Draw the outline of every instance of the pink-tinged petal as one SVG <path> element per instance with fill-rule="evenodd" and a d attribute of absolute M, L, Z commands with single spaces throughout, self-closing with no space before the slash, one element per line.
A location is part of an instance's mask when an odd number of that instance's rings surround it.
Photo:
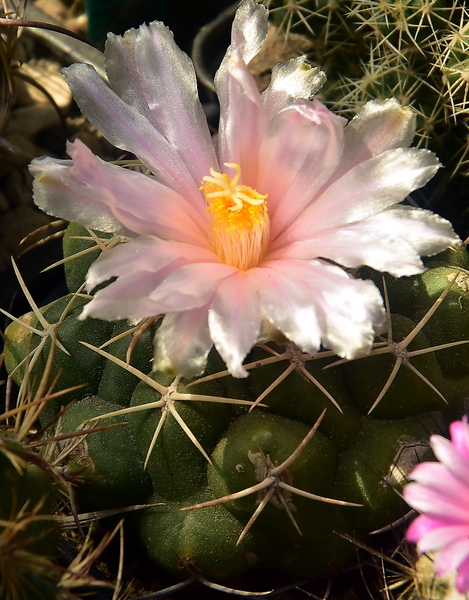
<path fill-rule="evenodd" d="M 304 285 L 302 281 L 271 269 L 263 267 L 251 270 L 248 274 L 254 286 L 258 289 L 263 313 L 275 327 L 281 331 L 289 339 L 293 341 L 304 352 L 314 353 L 319 350 L 324 319 L 321 308 L 317 303 L 308 286 Z"/>
<path fill-rule="evenodd" d="M 377 270 L 386 271 L 398 277 L 413 275 L 425 271 L 420 255 L 433 255 L 450 246 L 454 246 L 461 243 L 448 221 L 428 211 L 407 206 L 394 206 L 363 221 L 346 226 L 322 231 L 308 238 L 279 249 L 271 258 L 279 256 L 306 260 L 320 256 L 333 260 L 343 266 L 351 268 L 367 265 Z"/>
<path fill-rule="evenodd" d="M 469 459 L 469 425 L 466 419 L 462 421 L 457 421 L 452 423 L 450 427 L 451 441 L 453 445 L 461 455 L 468 459 Z"/>
<path fill-rule="evenodd" d="M 355 166 L 342 177 L 326 187 L 324 191 L 309 205 L 281 236 L 272 243 L 272 250 L 276 250 L 286 245 L 312 237 L 318 232 L 344 226 L 367 219 L 400 202 L 412 191 L 424 185 L 435 173 L 439 167 L 439 162 L 433 154 L 426 150 L 400 148 L 388 151 Z"/>
<path fill-rule="evenodd" d="M 459 565 L 458 572 L 456 580 L 456 587 L 458 591 L 462 594 L 469 592 L 469 556 L 467 556 L 463 562 Z"/>
<path fill-rule="evenodd" d="M 439 520 L 444 524 L 449 525 L 459 523 L 469 523 L 469 513 L 467 507 L 467 496 L 469 489 L 466 487 L 464 495 L 453 484 L 454 482 L 450 481 L 446 489 L 438 490 L 427 485 L 413 484 L 406 487 L 406 501 L 415 509 L 433 519 Z"/>
<path fill-rule="evenodd" d="M 96 293 L 92 301 L 85 307 L 81 316 L 82 320 L 88 316 L 109 320 L 126 318 L 139 319 L 164 313 L 187 311 L 204 305 L 210 300 L 221 281 L 237 270 L 221 263 L 195 262 L 180 256 L 170 262 L 158 261 L 158 256 L 154 256 L 154 268 L 149 270 L 144 256 L 142 261 L 132 260 L 133 269 L 120 274 L 117 280 Z"/>
<path fill-rule="evenodd" d="M 209 320 L 210 334 L 216 348 L 234 377 L 245 377 L 249 374 L 242 366 L 242 362 L 257 340 L 260 332 L 262 319 L 258 295 L 247 274 L 239 271 L 223 281 L 218 288 L 209 311 Z"/>
<path fill-rule="evenodd" d="M 436 550 L 455 543 L 469 535 L 469 526 L 454 525 L 452 526 L 442 526 L 426 533 L 420 541 L 418 547 L 419 552 L 422 553 Z"/>
<path fill-rule="evenodd" d="M 208 306 L 203 306 L 192 310 L 167 314 L 156 333 L 154 340 L 154 346 L 155 350 L 153 368 L 160 371 L 171 374 L 179 374 L 187 378 L 191 378 L 201 374 L 205 370 L 208 354 L 213 344 L 210 336 L 208 324 Z"/>
<path fill-rule="evenodd" d="M 459 540 L 442 548 L 438 554 L 435 561 L 435 572 L 439 575 L 458 569 L 461 564 L 469 557 L 469 539 L 463 535 Z"/>
<path fill-rule="evenodd" d="M 256 188 L 260 193 L 267 193 L 272 239 L 277 238 L 303 210 L 334 171 L 339 163 L 343 148 L 343 132 L 346 121 L 342 117 L 336 116 L 317 100 L 310 102 L 303 100 L 298 100 L 278 113 L 268 124 L 261 149 L 261 160 L 259 166 Z"/>
<path fill-rule="evenodd" d="M 159 312 L 171 312 L 192 309 L 206 304 L 217 288 L 220 281 L 237 272 L 236 268 L 220 263 L 203 263 L 197 262 L 179 267 L 171 272 L 150 295 L 151 300 L 160 306 Z"/>
<path fill-rule="evenodd" d="M 170 264 L 183 264 L 189 262 L 220 262 L 217 256 L 210 250 L 194 245 L 175 242 L 167 242 L 154 237 L 142 236 L 120 245 L 104 253 L 93 263 L 88 272 L 86 280 L 87 289 L 91 290 L 101 283 L 113 277 L 130 275 L 138 271 L 146 271 L 150 273 L 156 273 Z"/>
<path fill-rule="evenodd" d="M 112 88 L 125 102 L 147 118 L 159 132 L 167 139 L 185 164 L 196 182 L 200 182 L 203 176 L 207 175 L 211 167 L 217 168 L 217 159 L 205 116 L 198 97 L 196 78 L 192 62 L 186 54 L 178 48 L 174 41 L 172 32 L 161 23 L 155 22 L 149 25 L 127 31 L 122 37 L 109 34 L 106 45 L 105 54 L 106 71 Z"/>
<path fill-rule="evenodd" d="M 320 90 L 326 80 L 326 75 L 316 67 L 311 67 L 307 62 L 306 56 L 301 56 L 285 62 L 277 64 L 272 70 L 271 80 L 269 85 L 262 95 L 265 109 L 270 117 L 295 101 L 301 98 L 308 100 Z"/>
<path fill-rule="evenodd" d="M 458 498 L 461 505 L 465 505 L 466 496 L 469 492 L 469 485 L 456 477 L 442 464 L 438 462 L 423 462 L 416 466 L 410 474 L 410 479 L 420 485 L 419 489 L 424 490 L 428 489 L 441 494 L 445 499 L 450 493 L 455 502 Z M 469 508 L 467 514 L 469 519 Z M 450 519 L 453 515 L 448 515 Z"/>
<path fill-rule="evenodd" d="M 79 318 L 83 320 L 89 317 L 110 321 L 122 319 L 129 319 L 138 320 L 160 314 L 159 305 L 151 300 L 150 294 L 159 283 L 160 279 L 153 273 L 145 271 L 138 271 L 121 277 L 103 289 L 98 291 L 93 298 L 84 308 Z"/>
<path fill-rule="evenodd" d="M 432 519 L 424 515 L 421 515 L 416 518 L 410 525 L 406 533 L 406 539 L 412 542 L 419 542 L 424 536 L 433 531 L 438 531 L 441 526 L 441 521 Z M 405 486 L 404 491 L 411 486 Z M 407 499 L 406 495 L 403 496 Z"/>
<path fill-rule="evenodd" d="M 361 353 L 369 351 L 375 335 L 375 329 L 381 327 L 384 321 L 384 313 L 381 295 L 372 282 L 353 279 L 340 268 L 318 261 L 309 262 L 284 260 L 265 262 L 256 277 L 262 284 L 259 289 L 263 311 L 269 320 L 302 349 L 308 352 L 314 352 L 317 348 L 315 326 L 319 324 L 321 343 L 343 357 L 352 358 Z M 288 285 L 288 294 L 293 294 L 292 307 L 288 315 L 286 300 L 280 292 L 280 286 L 287 285 L 287 279 L 292 285 Z M 295 286 L 305 291 L 301 298 L 292 291 Z"/>
<path fill-rule="evenodd" d="M 160 181 L 173 189 L 202 210 L 203 197 L 198 189 L 200 182 L 193 179 L 186 166 L 170 143 L 157 131 L 149 121 L 134 108 L 125 103 L 116 93 L 111 90 L 99 76 L 93 67 L 87 64 L 74 64 L 64 70 L 67 80 L 76 101 L 83 113 L 103 134 L 110 142 L 119 148 L 133 153 L 147 166 Z"/>
<path fill-rule="evenodd" d="M 395 98 L 383 100 L 372 100 L 365 104 L 357 115 L 350 121 L 345 129 L 345 142 L 344 155 L 337 175 L 341 175 L 355 165 L 381 153 L 387 150 L 402 147 L 407 147 L 411 144 L 415 134 L 415 127 L 416 115 L 410 108 L 402 106 Z"/>
<path fill-rule="evenodd" d="M 150 177 L 106 162 L 95 156 L 79 139 L 72 143 L 68 143 L 67 150 L 73 161 L 57 160 L 45 157 L 33 161 L 29 167 L 34 177 L 34 196 L 36 204 L 45 212 L 97 230 L 127 235 L 154 235 L 161 238 L 190 243 L 195 243 L 208 248 L 206 214 L 202 215 L 177 193 Z"/>
<path fill-rule="evenodd" d="M 215 84 L 220 104 L 220 119 L 218 135 L 220 164 L 235 163 L 241 167 L 241 183 L 255 187 L 258 166 L 260 146 L 266 122 L 266 114 L 254 79 L 247 66 L 248 62 L 258 53 L 267 34 L 267 12 L 264 6 L 250 0 L 242 3 L 236 14 L 233 26 L 231 44 L 215 77 Z"/>
<path fill-rule="evenodd" d="M 454 476 L 466 483 L 469 490 L 469 462 L 465 455 L 461 455 L 457 449 L 453 446 L 449 440 L 440 436 L 435 435 L 431 437 L 431 445 L 436 457 Z"/>

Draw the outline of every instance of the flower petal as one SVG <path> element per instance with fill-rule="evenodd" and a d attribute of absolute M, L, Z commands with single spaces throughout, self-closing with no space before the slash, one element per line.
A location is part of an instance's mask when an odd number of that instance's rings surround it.
<path fill-rule="evenodd" d="M 412 522 L 408 529 L 406 533 L 406 539 L 412 542 L 419 542 L 423 537 L 429 533 L 439 529 L 441 526 L 441 521 L 432 519 L 424 515 L 420 515 Z M 404 496 L 407 501 L 406 491 L 413 483 L 404 487 Z"/>
<path fill-rule="evenodd" d="M 172 312 L 192 309 L 206 304 L 211 297 L 221 281 L 238 270 L 223 263 L 203 263 L 197 262 L 179 267 L 171 272 L 150 295 L 151 300 L 158 304 L 160 312 Z"/>
<path fill-rule="evenodd" d="M 313 354 L 318 351 L 321 343 L 321 336 L 324 324 L 324 317 L 322 313 L 322 307 L 318 306 L 308 286 L 304 284 L 301 278 L 296 278 L 294 272 L 292 277 L 277 270 L 263 266 L 262 268 L 254 269 L 249 272 L 249 276 L 252 280 L 252 285 L 258 289 L 261 302 L 262 312 L 276 328 L 280 330 L 286 337 L 292 341 L 303 351 Z"/>
<path fill-rule="evenodd" d="M 260 193 L 268 193 L 268 204 L 271 223 L 271 234 L 274 240 L 299 215 L 335 170 L 342 154 L 343 146 L 343 130 L 346 122 L 343 118 L 333 114 L 317 100 L 310 102 L 303 100 L 298 100 L 280 112 L 270 121 L 266 130 L 261 149 L 261 159 L 256 187 Z"/>
<path fill-rule="evenodd" d="M 249 374 L 242 366 L 242 362 L 257 340 L 261 329 L 261 312 L 258 294 L 251 285 L 251 280 L 247 273 L 237 272 L 223 281 L 218 288 L 209 311 L 209 320 L 210 334 L 216 348 L 234 377 L 245 377 Z"/>
<path fill-rule="evenodd" d="M 172 32 L 160 22 L 153 22 L 149 26 L 143 25 L 138 29 L 131 29 L 122 36 L 109 35 L 106 43 L 105 56 L 106 71 L 112 88 L 125 102 L 147 118 L 160 133 L 168 140 L 190 172 L 195 182 L 200 182 L 209 172 L 210 167 L 218 168 L 214 147 L 203 110 L 198 97 L 196 78 L 192 62 L 186 54 L 178 48 L 174 41 Z"/>
<path fill-rule="evenodd" d="M 186 166 L 170 143 L 156 130 L 146 117 L 127 104 L 104 83 L 93 67 L 87 64 L 74 64 L 63 70 L 75 99 L 83 113 L 95 127 L 97 127 L 110 142 L 119 148 L 133 153 L 150 169 L 156 177 L 202 210 L 203 197 L 198 188 L 200 182 L 193 179 Z"/>
<path fill-rule="evenodd" d="M 91 290 L 101 283 L 113 277 L 130 275 L 138 271 L 145 271 L 151 273 L 157 273 L 172 263 L 183 264 L 189 262 L 221 262 L 212 251 L 195 245 L 172 242 L 167 242 L 151 236 L 142 236 L 120 245 L 104 253 L 93 263 L 88 272 L 86 280 L 87 289 Z"/>
<path fill-rule="evenodd" d="M 153 368 L 166 373 L 179 374 L 187 378 L 191 378 L 201 374 L 205 369 L 209 352 L 213 344 L 209 334 L 208 319 L 208 306 L 203 306 L 192 310 L 167 314 L 155 335 L 154 342 L 154 361 Z"/>
<path fill-rule="evenodd" d="M 462 535 L 459 540 L 442 548 L 436 557 L 435 566 L 435 572 L 439 575 L 458 569 L 461 564 L 469 557 L 469 539 Z"/>
<path fill-rule="evenodd" d="M 366 219 L 402 201 L 408 193 L 422 186 L 432 177 L 439 167 L 438 160 L 431 152 L 412 148 L 400 148 L 388 151 L 355 166 L 342 177 L 331 184 L 307 207 L 282 235 L 273 242 L 271 250 L 276 250 L 291 243 L 312 237 L 314 233 L 346 225 Z"/>
<path fill-rule="evenodd" d="M 35 176 L 34 185 L 34 195 L 36 204 L 47 213 L 80 223 L 85 226 L 101 231 L 127 235 L 155 235 L 159 237 L 209 247 L 206 232 L 207 226 L 206 219 L 178 194 L 154 179 L 137 172 L 126 170 L 101 160 L 93 154 L 80 140 L 68 144 L 67 150 L 73 161 L 56 160 L 46 157 L 33 160 L 30 166 L 31 173 Z"/>
<path fill-rule="evenodd" d="M 301 98 L 308 100 L 320 90 L 326 80 L 326 75 L 316 67 L 311 67 L 307 62 L 306 56 L 301 56 L 273 66 L 271 80 L 269 85 L 262 95 L 262 97 L 265 109 L 270 117 L 295 101 Z"/>
<path fill-rule="evenodd" d="M 246 64 L 259 52 L 267 34 L 267 12 L 264 6 L 250 0 L 245 0 L 237 11 L 233 25 L 231 44 L 215 77 L 215 84 L 220 104 L 220 118 L 218 139 L 220 163 L 237 163 L 241 168 L 241 183 L 255 187 L 259 157 L 259 151 L 266 120 L 263 104 L 254 79 Z"/>
<path fill-rule="evenodd" d="M 381 327 L 384 321 L 384 314 L 381 295 L 372 282 L 353 279 L 340 268 L 318 261 L 309 261 L 279 260 L 264 263 L 261 269 L 254 270 L 261 299 L 262 309 L 268 319 L 303 350 L 307 352 L 315 352 L 318 348 L 318 327 L 321 343 L 343 357 L 352 358 L 358 354 L 369 350 L 374 339 L 375 329 Z"/>
<path fill-rule="evenodd" d="M 407 206 L 392 206 L 392 207 L 362 221 L 343 227 L 338 227 L 311 235 L 306 239 L 282 248 L 268 258 L 274 258 L 278 256 L 308 260 L 320 256 L 330 259 L 345 267 L 355 268 L 365 264 L 379 271 L 386 271 L 398 277 L 413 275 L 425 271 L 420 255 L 433 255 L 447 248 L 461 243 L 448 221 L 428 211 Z"/>
<path fill-rule="evenodd" d="M 462 421 L 457 421 L 452 423 L 450 427 L 451 441 L 453 445 L 461 455 L 469 459 L 469 425 L 466 419 Z"/>
<path fill-rule="evenodd" d="M 459 566 L 456 581 L 456 587 L 458 591 L 462 594 L 466 594 L 469 590 L 469 554 Z"/>
<path fill-rule="evenodd" d="M 387 150 L 402 147 L 408 147 L 412 142 L 415 132 L 416 114 L 409 108 L 403 106 L 394 98 L 383 100 L 373 100 L 366 103 L 355 117 L 350 121 L 345 129 L 345 144 L 343 160 L 337 175 L 341 175 L 355 165 L 381 153 Z"/>
<path fill-rule="evenodd" d="M 435 435 L 431 437 L 431 445 L 434 452 L 439 461 L 456 477 L 466 483 L 469 489 L 469 462 L 465 455 L 460 454 L 456 447 L 454 447 L 448 439 Z"/>
<path fill-rule="evenodd" d="M 436 550 L 456 542 L 469 535 L 469 523 L 466 527 L 459 524 L 452 526 L 441 526 L 427 533 L 420 541 L 418 547 L 420 553 Z"/>

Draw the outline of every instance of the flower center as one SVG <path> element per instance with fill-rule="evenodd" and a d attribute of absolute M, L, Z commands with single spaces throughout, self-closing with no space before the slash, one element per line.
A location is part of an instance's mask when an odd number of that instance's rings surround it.
<path fill-rule="evenodd" d="M 269 241 L 270 225 L 265 199 L 268 197 L 259 193 L 251 187 L 238 184 L 241 173 L 241 167 L 234 163 L 225 163 L 225 166 L 235 171 L 234 177 L 230 179 L 227 174 L 217 172 L 211 168 L 209 176 L 204 176 L 200 189 L 203 190 L 208 202 L 207 210 L 211 212 L 212 224 L 210 241 L 214 251 L 225 263 L 244 271 L 257 266 L 264 254 Z"/>

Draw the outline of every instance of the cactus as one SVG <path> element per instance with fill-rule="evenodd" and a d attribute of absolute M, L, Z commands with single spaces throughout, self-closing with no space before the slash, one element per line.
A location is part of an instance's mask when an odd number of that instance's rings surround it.
<path fill-rule="evenodd" d="M 452 249 L 428 260 L 429 269 L 425 274 L 397 280 L 363 268 L 362 277 L 374 279 L 387 298 L 388 328 L 377 338 L 370 354 L 351 361 L 339 360 L 326 350 L 313 357 L 301 352 L 283 338 L 254 348 L 245 365 L 250 374 L 244 381 L 230 377 L 216 351 L 211 352 L 206 376 L 190 382 L 151 370 L 152 338 L 159 319 L 133 325 L 124 322 L 78 321 L 80 309 L 87 301 L 76 273 L 84 277 L 88 263 L 112 241 L 71 223 L 63 244 L 71 293 L 14 321 L 5 332 L 6 366 L 21 389 L 37 394 L 46 388 L 51 399 L 38 415 L 47 440 L 74 435 L 48 453 L 75 488 L 74 500 L 83 511 L 113 510 L 135 505 L 146 506 L 127 517 L 128 528 L 137 531 L 141 545 L 161 568 L 179 577 L 194 569 L 211 580 L 221 580 L 241 574 L 255 566 L 270 566 L 296 577 L 328 576 L 337 572 L 355 556 L 355 544 L 370 544 L 369 533 L 399 518 L 408 510 L 398 494 L 415 462 L 429 455 L 428 433 L 441 431 L 449 413 L 462 410 L 469 373 L 467 318 L 469 262 L 465 248 Z M 84 351 L 89 371 L 83 372 Z M 46 370 L 47 386 L 39 375 Z"/>

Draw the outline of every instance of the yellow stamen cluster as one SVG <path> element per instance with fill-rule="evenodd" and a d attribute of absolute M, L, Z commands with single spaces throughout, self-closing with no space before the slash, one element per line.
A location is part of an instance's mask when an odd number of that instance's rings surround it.
<path fill-rule="evenodd" d="M 207 209 L 211 212 L 212 226 L 210 240 L 215 253 L 227 264 L 244 271 L 257 266 L 264 255 L 269 239 L 270 227 L 266 201 L 267 195 L 263 195 L 248 186 L 238 184 L 241 174 L 241 167 L 234 163 L 225 163 L 226 167 L 234 169 L 235 175 L 231 180 L 227 174 L 217 172 L 211 168 L 209 176 L 204 177 L 200 189 L 203 190 L 208 202 Z"/>

